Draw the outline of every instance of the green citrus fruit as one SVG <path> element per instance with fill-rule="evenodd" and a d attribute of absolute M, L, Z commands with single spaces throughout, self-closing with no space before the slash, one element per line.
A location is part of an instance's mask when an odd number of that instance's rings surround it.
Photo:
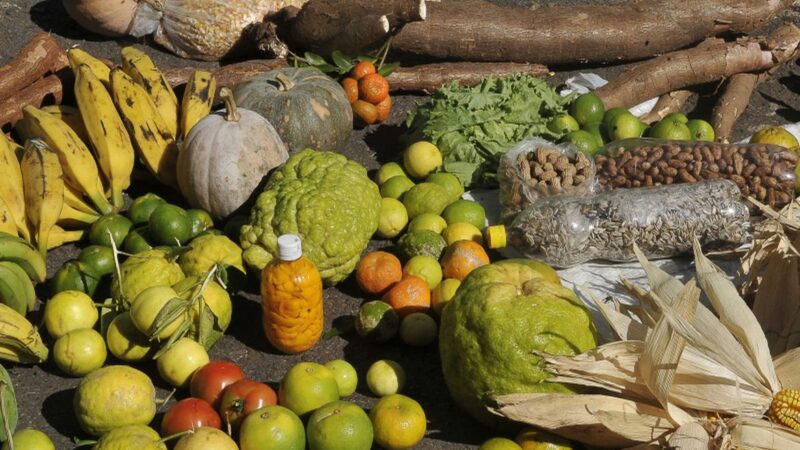
<path fill-rule="evenodd" d="M 307 427 L 308 446 L 310 450 L 371 450 L 373 442 L 373 429 L 370 419 L 364 410 L 355 404 L 344 401 L 336 401 L 325 405 L 317 410 L 310 416 Z"/>
<path fill-rule="evenodd" d="M 486 225 L 486 215 L 484 207 L 481 204 L 471 200 L 466 200 L 462 199 L 454 202 L 447 206 L 442 213 L 442 216 L 445 220 L 447 224 L 451 224 L 460 222 L 473 224 L 477 229 L 483 229 Z"/>
<path fill-rule="evenodd" d="M 777 145 L 790 149 L 794 149 L 795 151 L 799 151 L 800 144 L 797 139 L 789 132 L 784 127 L 774 127 L 762 128 L 753 134 L 749 142 L 753 143 Z"/>
<path fill-rule="evenodd" d="M 301 417 L 306 416 L 320 407 L 330 402 L 339 400 L 338 385 L 334 373 L 323 365 L 311 362 L 301 362 L 292 367 L 285 375 L 280 384 L 278 396 L 280 404 L 288 408 Z"/>
<path fill-rule="evenodd" d="M 73 330 L 85 328 L 93 328 L 99 317 L 99 313 L 97 308 L 94 303 L 93 299 L 83 292 L 74 290 L 67 290 L 58 293 L 49 300 L 45 305 L 43 321 L 49 334 L 56 339 L 64 335 Z"/>
<path fill-rule="evenodd" d="M 698 141 L 704 141 L 713 142 L 715 139 L 715 133 L 712 125 L 705 120 L 697 119 L 687 121 L 686 125 L 690 132 L 693 140 Z"/>
<path fill-rule="evenodd" d="M 33 428 L 24 428 L 13 433 L 14 449 L 17 450 L 55 450 L 55 447 L 48 435 L 41 431 Z M 5 442 L 0 450 L 10 450 L 9 441 Z"/>
<path fill-rule="evenodd" d="M 483 243 L 483 237 L 480 229 L 479 229 L 474 225 L 470 223 L 460 222 L 456 222 L 448 225 L 442 233 L 442 236 L 448 246 L 459 240 L 473 240 L 479 243 Z"/>
<path fill-rule="evenodd" d="M 621 107 L 615 107 L 606 111 L 604 114 L 601 122 L 605 130 L 609 130 L 611 127 L 613 122 L 617 116 L 621 114 L 630 113 L 628 109 Z"/>
<path fill-rule="evenodd" d="M 53 295 L 66 290 L 75 290 L 83 292 L 90 296 L 94 295 L 102 276 L 96 272 L 88 265 L 82 262 L 75 260 L 65 262 L 54 275 L 49 282 L 50 292 Z"/>
<path fill-rule="evenodd" d="M 594 137 L 598 147 L 602 147 L 605 143 L 603 128 L 601 122 L 592 122 L 584 125 L 581 129 L 590 133 Z"/>
<path fill-rule="evenodd" d="M 91 450 L 127 450 L 131 449 L 142 450 L 167 450 L 166 444 L 160 441 L 160 436 L 155 430 L 147 426 L 141 425 L 130 425 L 116 428 L 103 435 Z"/>
<path fill-rule="evenodd" d="M 585 130 L 579 130 L 568 133 L 563 140 L 564 142 L 568 142 L 574 145 L 580 150 L 587 153 L 592 154 L 600 149 L 597 139 L 593 134 Z"/>
<path fill-rule="evenodd" d="M 378 170 L 375 177 L 375 181 L 380 187 L 388 180 L 397 176 L 407 176 L 405 172 L 400 164 L 396 162 L 390 162 L 382 165 Z"/>
<path fill-rule="evenodd" d="M 674 112 L 666 115 L 662 120 L 675 120 L 681 123 L 686 124 L 687 124 L 689 120 L 687 116 L 685 114 L 678 112 Z"/>
<path fill-rule="evenodd" d="M 439 285 L 437 285 L 431 293 L 431 306 L 435 313 L 440 316 L 446 304 L 451 301 L 461 283 L 460 280 L 453 278 L 443 279 Z"/>
<path fill-rule="evenodd" d="M 375 443 L 386 450 L 400 450 L 413 448 L 421 442 L 424 437 L 426 429 L 426 417 L 423 409 L 419 403 L 408 397 L 398 394 L 382 397 L 371 410 L 369 415 L 373 425 Z"/>
<path fill-rule="evenodd" d="M 143 334 L 149 337 L 155 330 L 156 320 L 161 310 L 173 299 L 179 297 L 177 292 L 171 286 L 152 286 L 143 290 L 136 296 L 131 305 L 130 314 L 134 326 Z M 162 341 L 167 340 L 187 319 L 186 315 L 181 315 L 173 320 L 158 333 L 157 338 Z"/>
<path fill-rule="evenodd" d="M 547 128 L 552 132 L 561 135 L 569 133 L 569 132 L 578 130 L 580 126 L 574 117 L 573 117 L 568 114 L 558 114 L 550 119 L 547 124 Z"/>
<path fill-rule="evenodd" d="M 490 439 L 486 441 L 480 446 L 478 450 L 522 450 L 518 444 L 512 440 L 505 438 L 499 437 L 495 437 Z"/>
<path fill-rule="evenodd" d="M 151 214 L 149 220 L 149 233 L 152 237 L 155 244 L 173 246 L 181 245 L 189 241 L 192 236 L 192 220 L 186 210 L 177 206 L 165 203 L 158 206 Z"/>
<path fill-rule="evenodd" d="M 149 218 L 153 211 L 160 205 L 166 203 L 164 199 L 155 194 L 147 193 L 133 200 L 127 211 L 128 218 L 136 225 L 145 224 L 149 221 Z"/>
<path fill-rule="evenodd" d="M 522 429 L 516 437 L 516 443 L 524 450 L 572 450 L 574 446 L 566 439 L 531 427 L 527 427 Z"/>
<path fill-rule="evenodd" d="M 191 221 L 191 237 L 195 237 L 205 231 L 214 227 L 213 220 L 209 213 L 201 209 L 188 209 L 186 211 Z"/>
<path fill-rule="evenodd" d="M 151 422 L 156 413 L 155 389 L 149 377 L 141 371 L 128 366 L 115 365 L 103 367 L 92 372 L 82 379 L 75 393 L 73 403 L 74 411 L 82 429 L 88 433 L 97 436 L 104 434 L 115 428 L 127 425 L 144 425 Z"/>
<path fill-rule="evenodd" d="M 115 263 L 113 251 L 110 247 L 99 245 L 90 245 L 82 250 L 76 259 L 82 262 L 94 270 L 98 274 L 102 276 L 112 274 L 115 270 Z"/>
<path fill-rule="evenodd" d="M 241 450 L 261 450 L 265 449 L 276 450 L 306 450 L 306 435 L 303 424 L 299 417 L 289 409 L 283 406 L 274 405 L 258 409 L 246 416 L 242 423 L 239 433 L 239 445 Z"/>
<path fill-rule="evenodd" d="M 346 361 L 341 359 L 338 359 L 327 362 L 324 366 L 332 371 L 336 379 L 339 391 L 339 395 L 343 398 L 352 395 L 356 390 L 358 378 L 356 370 L 351 364 Z"/>
<path fill-rule="evenodd" d="M 589 92 L 578 96 L 570 106 L 569 113 L 577 122 L 580 126 L 593 122 L 598 122 L 602 120 L 605 110 L 602 100 L 595 94 L 590 92 Z"/>
<path fill-rule="evenodd" d="M 459 200 L 464 192 L 464 188 L 459 179 L 453 174 L 445 172 L 437 172 L 429 175 L 425 180 L 426 182 L 436 184 L 444 188 L 448 195 L 448 201 L 451 202 Z"/>
<path fill-rule="evenodd" d="M 86 328 L 73 330 L 57 339 L 53 348 L 53 358 L 60 370 L 70 376 L 83 376 L 103 366 L 107 355 L 106 345 L 102 336 L 95 330 Z"/>
<path fill-rule="evenodd" d="M 124 240 L 122 247 L 123 251 L 130 254 L 137 254 L 144 251 L 150 250 L 154 247 L 148 242 L 153 239 L 149 234 L 149 226 L 143 226 L 131 230 Z"/>
<path fill-rule="evenodd" d="M 123 361 L 130 362 L 135 362 L 147 359 L 154 353 L 154 348 L 145 335 L 140 332 L 132 322 L 129 311 L 115 316 L 106 329 L 106 341 L 109 352 L 117 358 Z"/>
<path fill-rule="evenodd" d="M 415 185 L 403 195 L 403 203 L 408 213 L 409 219 L 415 219 L 419 214 L 428 213 L 439 215 L 450 202 L 448 193 L 446 189 L 437 184 L 427 182 L 423 182 Z"/>
<path fill-rule="evenodd" d="M 427 230 L 440 234 L 448 224 L 445 219 L 438 215 L 429 213 L 423 213 L 414 218 L 408 225 L 408 232 L 410 233 L 418 231 Z"/>
<path fill-rule="evenodd" d="M 381 397 L 397 393 L 403 389 L 406 377 L 404 369 L 395 361 L 385 359 L 374 362 L 367 371 L 366 380 L 368 386 L 371 392 L 377 396 Z"/>
<path fill-rule="evenodd" d="M 157 362 L 157 367 L 160 377 L 171 385 L 178 388 L 187 387 L 192 375 L 196 371 L 210 362 L 209 356 L 203 345 L 187 337 L 184 337 L 177 340 L 174 345 L 158 357 Z"/>
<path fill-rule="evenodd" d="M 415 183 L 409 178 L 403 175 L 391 178 L 381 185 L 380 192 L 382 197 L 387 198 L 400 199 Z"/>
<path fill-rule="evenodd" d="M 691 140 L 692 136 L 691 132 L 684 122 L 682 122 L 677 118 L 670 119 L 665 118 L 660 121 L 652 125 L 649 131 L 651 137 L 660 139 L 675 140 Z"/>
<path fill-rule="evenodd" d="M 378 300 L 363 303 L 356 316 L 355 323 L 355 328 L 358 335 L 362 338 L 368 341 L 378 343 L 386 342 L 396 334 L 399 328 L 399 318 L 393 308 L 388 303 Z"/>
<path fill-rule="evenodd" d="M 377 235 L 382 238 L 389 239 L 396 237 L 403 231 L 408 223 L 408 214 L 403 203 L 393 198 L 382 198 Z"/>
<path fill-rule="evenodd" d="M 134 224 L 126 217 L 118 214 L 110 214 L 100 218 L 91 225 L 89 232 L 89 240 L 92 244 L 110 247 L 112 244 L 111 239 L 116 244 L 117 248 L 120 248 L 125 238 Z"/>
<path fill-rule="evenodd" d="M 193 433 L 181 437 L 176 444 L 174 450 L 239 450 L 239 448 L 234 440 L 226 433 L 219 429 L 208 426 L 204 426 L 196 429 Z"/>
<path fill-rule="evenodd" d="M 442 269 L 437 258 L 427 255 L 417 255 L 408 260 L 403 268 L 403 275 L 414 275 L 424 280 L 430 289 L 434 289 L 442 280 Z"/>
<path fill-rule="evenodd" d="M 432 143 L 425 141 L 421 141 L 413 144 L 404 150 L 403 161 L 403 166 L 410 177 L 421 179 L 426 177 L 442 166 L 443 162 L 442 155 L 439 149 Z"/>
<path fill-rule="evenodd" d="M 431 316 L 425 313 L 417 312 L 404 317 L 400 326 L 400 336 L 403 341 L 410 346 L 421 347 L 429 345 L 436 340 L 438 329 L 436 322 Z"/>
<path fill-rule="evenodd" d="M 620 113 L 612 120 L 608 131 L 609 139 L 613 141 L 631 138 L 640 137 L 641 135 L 641 123 L 638 118 L 628 111 Z"/>

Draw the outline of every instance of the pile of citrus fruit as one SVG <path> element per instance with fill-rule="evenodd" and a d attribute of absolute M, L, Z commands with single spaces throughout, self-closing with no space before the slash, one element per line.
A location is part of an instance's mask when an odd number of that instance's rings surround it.
<path fill-rule="evenodd" d="M 369 61 L 361 61 L 353 67 L 349 76 L 342 79 L 341 83 L 352 107 L 355 116 L 362 125 L 368 125 L 385 121 L 391 112 L 392 102 L 389 92 L 389 84 L 385 77 L 377 72 L 375 65 Z"/>

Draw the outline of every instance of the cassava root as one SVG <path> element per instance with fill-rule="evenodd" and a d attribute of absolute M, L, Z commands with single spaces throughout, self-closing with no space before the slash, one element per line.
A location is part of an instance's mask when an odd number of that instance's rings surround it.
<path fill-rule="evenodd" d="M 54 37 L 47 33 L 43 32 L 34 35 L 12 60 L 0 68 L 0 100 L 4 100 L 22 90 L 49 73 L 54 73 L 68 66 L 68 62 L 66 54 Z"/>
<path fill-rule="evenodd" d="M 22 111 L 25 106 L 30 105 L 37 107 L 54 104 L 60 104 L 63 98 L 64 89 L 61 79 L 55 75 L 49 75 L 42 78 L 13 95 L 5 99 L 0 105 L 0 126 L 3 130 L 7 130 L 15 125 L 23 116 Z"/>
<path fill-rule="evenodd" d="M 660 120 L 667 116 L 668 114 L 679 111 L 689 98 L 692 96 L 693 92 L 688 90 L 677 90 L 661 95 L 658 99 L 652 110 L 648 113 L 640 117 L 640 121 L 646 124 L 651 124 Z"/>

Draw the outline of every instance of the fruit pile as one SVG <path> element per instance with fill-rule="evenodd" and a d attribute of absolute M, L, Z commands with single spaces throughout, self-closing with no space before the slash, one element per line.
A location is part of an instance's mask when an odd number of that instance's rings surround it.
<path fill-rule="evenodd" d="M 361 61 L 354 66 L 349 76 L 342 79 L 341 83 L 350 102 L 354 113 L 362 126 L 383 122 L 388 118 L 391 111 L 392 101 L 389 92 L 389 84 L 384 75 L 378 73 L 375 65 L 370 61 Z"/>

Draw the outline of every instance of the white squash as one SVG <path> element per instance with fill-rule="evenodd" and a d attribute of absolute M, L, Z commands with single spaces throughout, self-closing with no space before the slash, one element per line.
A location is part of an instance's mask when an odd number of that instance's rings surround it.
<path fill-rule="evenodd" d="M 211 114 L 201 120 L 193 127 L 183 143 L 179 154 L 177 170 L 178 184 L 183 195 L 192 206 L 206 210 L 216 219 L 223 219 L 238 209 L 246 202 L 272 169 L 284 163 L 289 156 L 286 148 L 273 126 L 259 114 L 236 106 L 230 89 L 222 88 L 220 95 L 227 108 Z"/>
<path fill-rule="evenodd" d="M 69 15 L 82 27 L 92 32 L 111 37 L 119 37 L 128 35 L 130 29 L 139 4 L 139 0 L 63 0 L 63 5 Z"/>

